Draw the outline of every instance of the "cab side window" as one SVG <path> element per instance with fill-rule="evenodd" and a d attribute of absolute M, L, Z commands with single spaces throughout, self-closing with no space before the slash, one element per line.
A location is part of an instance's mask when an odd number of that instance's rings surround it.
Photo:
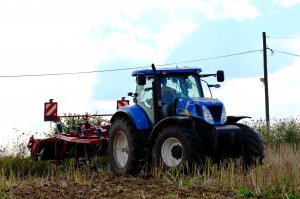
<path fill-rule="evenodd" d="M 147 77 L 146 80 L 146 84 L 144 85 L 138 85 L 137 87 L 138 99 L 138 103 L 146 112 L 149 117 L 149 118 L 153 123 L 154 121 L 153 107 L 152 92 L 153 94 L 152 86 L 153 78 L 151 77 Z"/>

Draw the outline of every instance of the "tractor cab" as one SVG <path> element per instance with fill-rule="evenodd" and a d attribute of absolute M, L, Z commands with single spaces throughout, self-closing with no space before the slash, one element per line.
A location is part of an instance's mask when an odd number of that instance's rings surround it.
<path fill-rule="evenodd" d="M 175 113 L 176 104 L 179 98 L 196 98 L 203 97 L 203 93 L 199 77 L 195 71 L 196 70 L 189 70 L 183 69 L 175 71 L 167 70 L 158 70 L 157 80 L 159 86 L 160 96 L 159 105 L 161 105 L 162 118 L 173 116 Z M 136 91 L 137 95 L 137 102 L 146 112 L 152 122 L 154 122 L 154 118 L 153 87 L 153 83 L 154 79 L 153 74 L 147 74 L 147 71 L 139 71 L 138 74 Z M 141 77 L 145 79 L 145 82 L 138 81 L 142 78 Z"/>
<path fill-rule="evenodd" d="M 224 81 L 224 74 L 220 70 L 215 74 L 201 75 L 201 69 L 197 68 L 182 68 L 180 69 L 157 69 L 155 73 L 151 70 L 142 70 L 134 71 L 132 75 L 136 77 L 136 81 L 137 85 L 136 90 L 136 103 L 144 109 L 152 123 L 154 124 L 167 117 L 175 116 L 182 115 L 180 114 L 186 115 L 188 110 L 186 109 L 187 103 L 194 102 L 195 99 L 204 99 L 204 93 L 203 91 L 201 77 L 213 76 L 217 76 L 218 81 Z M 157 117 L 155 120 L 155 112 Z M 183 102 L 187 102 L 184 105 Z"/>

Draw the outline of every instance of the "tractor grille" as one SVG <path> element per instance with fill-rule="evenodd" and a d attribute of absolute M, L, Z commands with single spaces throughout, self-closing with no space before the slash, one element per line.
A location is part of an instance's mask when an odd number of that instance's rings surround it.
<path fill-rule="evenodd" d="M 197 114 L 199 117 L 202 117 L 202 111 L 200 105 L 196 104 L 195 106 Z"/>
<path fill-rule="evenodd" d="M 219 106 L 207 106 L 207 107 L 211 113 L 215 122 L 220 122 L 221 118 L 222 110 L 223 106 L 221 105 Z"/>

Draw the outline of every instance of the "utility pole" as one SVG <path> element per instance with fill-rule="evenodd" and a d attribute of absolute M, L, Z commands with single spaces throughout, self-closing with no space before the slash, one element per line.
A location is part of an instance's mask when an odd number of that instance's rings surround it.
<path fill-rule="evenodd" d="M 264 32 L 262 33 L 263 39 L 263 56 L 264 74 L 264 79 L 265 97 L 265 108 L 266 120 L 267 130 L 271 129 L 270 128 L 270 124 L 269 107 L 269 98 L 268 83 L 268 79 L 267 62 L 267 50 L 266 37 L 266 33 Z"/>

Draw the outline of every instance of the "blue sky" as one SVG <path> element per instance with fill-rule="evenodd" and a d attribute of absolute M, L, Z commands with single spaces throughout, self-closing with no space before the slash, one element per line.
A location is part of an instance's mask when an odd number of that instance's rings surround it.
<path fill-rule="evenodd" d="M 269 48 L 300 55 L 300 0 L 223 0 L 210 0 L 136 1 L 132 0 L 126 1 L 74 1 L 0 0 L 0 67 L 2 76 L 10 75 L 56 73 L 101 70 L 149 66 L 153 63 L 158 64 L 181 62 L 262 49 L 262 32 L 265 31 L 268 37 L 267 42 Z M 50 124 L 43 122 L 43 103 L 51 98 L 59 102 L 59 113 L 114 113 L 117 99 L 134 90 L 134 80 L 131 76 L 132 70 L 124 71 L 76 75 L 72 76 L 54 76 L 11 78 L 0 78 L 1 101 L 0 106 L 1 114 L 0 118 L 5 127 L 0 137 L 15 136 L 17 132 L 49 131 Z M 228 115 L 249 115 L 256 119 L 264 117 L 264 88 L 260 80 L 263 75 L 263 56 L 261 51 L 247 54 L 218 59 L 182 64 L 178 66 L 200 67 L 209 74 L 221 69 L 225 71 L 226 80 L 219 89 L 213 91 L 213 95 L 224 102 Z M 300 113 L 300 93 L 296 91 L 300 85 L 300 58 L 275 52 L 273 56 L 269 50 L 268 59 L 270 102 L 270 118 L 298 117 Z M 271 37 L 292 37 L 287 39 Z M 209 80 L 215 82 L 214 78 Z"/>
<path fill-rule="evenodd" d="M 173 58 L 171 52 L 167 52 L 165 59 L 159 64 L 168 63 L 173 63 L 174 59 L 179 62 L 224 55 L 252 50 L 257 50 L 262 49 L 262 32 L 265 31 L 269 37 L 278 36 L 296 37 L 299 32 L 297 17 L 299 17 L 299 6 L 294 6 L 287 8 L 276 2 L 269 1 L 263 4 L 261 1 L 254 1 L 256 7 L 259 14 L 256 18 L 245 20 L 237 20 L 234 18 L 222 19 L 214 19 L 208 20 L 206 16 L 195 11 L 189 12 L 185 12 L 182 16 L 192 20 L 195 26 L 193 31 L 182 36 L 179 46 L 170 49 L 173 54 Z M 227 78 L 242 77 L 248 77 L 262 75 L 262 52 L 256 52 L 256 53 L 232 57 L 224 59 L 220 59 L 191 63 L 186 65 L 197 67 L 202 67 L 204 70 L 209 72 L 221 69 L 225 70 Z M 146 25 L 152 32 L 159 32 L 159 27 L 157 24 L 157 20 L 165 22 L 169 16 L 154 9 L 152 13 L 147 16 L 143 15 L 137 20 L 132 20 L 132 22 L 141 25 Z M 290 63 L 295 59 L 292 57 L 275 53 L 273 56 L 269 50 L 269 73 L 277 71 L 286 63 Z M 148 62 L 134 62 L 130 59 L 115 57 L 107 63 L 100 63 L 99 65 L 103 64 L 103 68 L 107 68 L 111 65 L 117 68 L 136 66 L 147 66 Z M 268 46 L 271 48 L 279 49 L 288 51 L 290 49 L 276 43 L 280 39 L 268 38 Z M 121 29 L 109 27 L 103 30 L 105 37 L 117 31 L 123 32 L 122 27 Z M 100 93 L 96 92 L 94 96 L 97 97 L 110 99 L 116 97 L 117 93 L 107 93 L 108 95 L 104 96 Z M 155 41 L 147 38 L 142 38 L 138 42 L 151 45 L 155 48 Z M 100 78 L 109 81 L 111 75 L 116 74 L 99 74 Z M 120 78 L 121 82 L 126 82 L 128 76 Z M 105 90 L 105 84 L 100 90 Z M 119 87 L 116 83 L 114 90 Z"/>

